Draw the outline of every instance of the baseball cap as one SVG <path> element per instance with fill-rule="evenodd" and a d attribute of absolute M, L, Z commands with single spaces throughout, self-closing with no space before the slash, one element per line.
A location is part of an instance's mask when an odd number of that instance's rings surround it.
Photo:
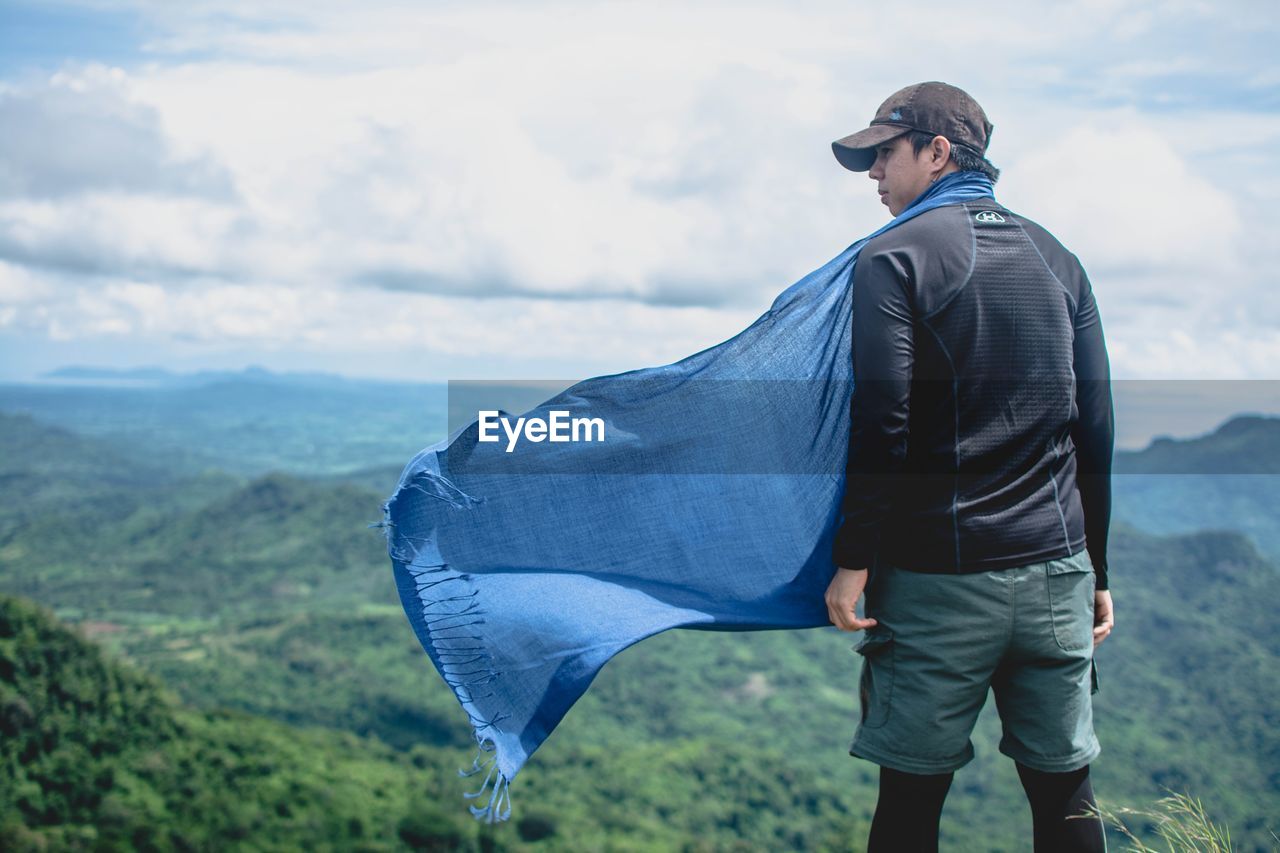
<path fill-rule="evenodd" d="M 952 144 L 967 147 L 980 156 L 985 156 L 993 128 L 981 107 L 969 94 L 954 86 L 938 81 L 929 81 L 908 86 L 896 92 L 883 102 L 867 128 L 833 142 L 832 148 L 836 158 L 844 167 L 853 171 L 868 171 L 875 162 L 877 146 L 906 132 L 916 130 L 946 137 Z"/>

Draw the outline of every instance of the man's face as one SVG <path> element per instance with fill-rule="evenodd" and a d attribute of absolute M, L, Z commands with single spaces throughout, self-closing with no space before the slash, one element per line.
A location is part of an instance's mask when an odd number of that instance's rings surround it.
<path fill-rule="evenodd" d="M 877 182 L 881 202 L 887 205 L 892 215 L 896 216 L 930 184 L 929 148 L 923 149 L 918 157 L 914 152 L 906 133 L 879 145 L 876 150 L 877 157 L 867 175 Z"/>

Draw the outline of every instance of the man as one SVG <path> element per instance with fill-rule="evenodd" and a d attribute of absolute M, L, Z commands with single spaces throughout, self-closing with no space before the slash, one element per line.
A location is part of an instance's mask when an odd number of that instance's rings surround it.
<path fill-rule="evenodd" d="M 1032 809 L 1035 850 L 1105 850 L 1103 827 L 1097 818 L 1075 818 L 1094 803 L 1088 773 L 1101 749 L 1093 731 L 1091 694 L 1098 689 L 1092 651 L 1114 627 L 1106 558 L 1114 432 L 1108 358 L 1093 290 L 1078 260 L 1042 227 L 988 198 L 932 209 L 872 239 L 862 250 L 853 272 L 853 401 L 843 521 L 834 544 L 836 571 L 825 596 L 831 620 L 842 630 L 867 630 L 861 645 L 860 721 L 849 753 L 880 764 L 880 791 L 867 849 L 901 851 L 936 850 L 940 812 L 955 772 L 975 755 L 969 735 L 991 688 L 1004 728 L 999 750 L 1014 759 Z M 984 158 L 993 127 L 974 98 L 954 86 L 929 81 L 902 89 L 883 102 L 869 127 L 832 144 L 839 163 L 876 181 L 881 201 L 895 217 L 934 182 L 958 171 L 980 171 L 994 183 L 1000 173 Z M 856 604 L 865 591 L 865 619 L 856 615 Z"/>

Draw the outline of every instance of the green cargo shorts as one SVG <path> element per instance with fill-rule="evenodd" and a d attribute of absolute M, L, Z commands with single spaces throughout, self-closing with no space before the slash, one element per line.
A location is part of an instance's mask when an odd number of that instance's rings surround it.
<path fill-rule="evenodd" d="M 970 735 L 991 688 L 1004 731 L 998 750 L 1024 765 L 1044 772 L 1067 772 L 1091 763 L 1101 751 L 1092 725 L 1092 694 L 1099 690 L 1092 638 L 1096 576 L 1086 550 L 1072 556 L 1013 568 L 965 574 L 929 574 L 882 564 L 875 569 L 865 591 L 865 615 L 879 620 L 854 648 L 863 658 L 859 686 L 860 718 L 849 753 L 884 766 L 916 774 L 938 774 L 957 770 L 975 757 Z"/>

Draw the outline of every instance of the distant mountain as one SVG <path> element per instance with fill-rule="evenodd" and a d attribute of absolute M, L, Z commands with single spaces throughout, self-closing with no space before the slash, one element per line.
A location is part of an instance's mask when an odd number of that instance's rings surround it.
<path fill-rule="evenodd" d="M 1115 454 L 1115 516 L 1154 533 L 1171 534 L 1210 529 L 1236 530 L 1246 533 L 1267 553 L 1280 559 L 1280 464 L 1280 417 L 1243 416 L 1229 420 L 1212 433 L 1186 440 L 1158 439 L 1141 452 Z"/>
<path fill-rule="evenodd" d="M 0 572 L 6 572 L 31 548 L 42 554 L 45 562 L 79 558 L 98 549 L 105 530 L 115 534 L 115 525 L 127 518 L 154 513 L 157 507 L 171 509 L 199 507 L 231 486 L 237 479 L 218 471 L 201 471 L 187 465 L 186 459 L 104 439 L 88 437 L 38 421 L 26 415 L 0 414 Z M 17 539 L 29 544 L 6 547 Z"/>
<path fill-rule="evenodd" d="M 145 612 L 175 617 L 197 613 L 213 616 L 276 614 L 319 608 L 341 609 L 352 600 L 397 603 L 395 588 L 386 561 L 386 541 L 366 525 L 379 520 L 382 497 L 348 484 L 321 484 L 274 472 L 237 487 L 224 480 L 186 482 L 162 489 L 100 493 L 99 500 L 84 508 L 45 501 L 34 511 L 0 511 L 0 569 L 5 590 L 51 602 L 76 613 Z"/>
<path fill-rule="evenodd" d="M 351 378 L 336 374 L 312 371 L 290 372 L 273 371 L 259 366 L 251 366 L 238 370 L 204 370 L 189 372 L 178 372 L 156 366 L 129 368 L 113 368 L 75 365 L 58 368 L 40 375 L 42 379 L 71 383 L 118 385 L 123 384 L 151 385 L 171 387 L 189 387 L 205 385 L 217 382 L 244 381 L 313 387 L 342 388 L 372 384 L 404 385 L 409 384 L 384 380 Z"/>
<path fill-rule="evenodd" d="M 27 415 L 74 432 L 137 447 L 140 456 L 154 451 L 196 470 L 213 466 L 248 476 L 282 469 L 306 476 L 325 476 L 381 465 L 403 464 L 419 450 L 441 438 L 446 430 L 447 386 L 366 382 L 329 376 L 302 376 L 251 370 L 233 374 L 208 373 L 173 383 L 117 385 L 0 384 L 0 411 Z"/>
<path fill-rule="evenodd" d="M 84 559 L 87 554 L 102 553 L 114 537 L 128 536 L 127 519 L 151 518 L 199 507 L 237 485 L 240 479 L 218 471 L 203 471 L 187 464 L 189 459 L 131 444 L 85 436 L 35 420 L 28 415 L 0 413 L 0 568 L 11 591 L 18 591 L 24 573 L 17 567 L 30 563 L 47 566 Z"/>
<path fill-rule="evenodd" d="M 108 486 L 135 486 L 173 480 L 175 472 L 162 462 L 149 459 L 143 448 L 122 446 L 100 439 L 90 438 L 67 429 L 41 422 L 24 413 L 0 413 L 0 477 L 11 478 L 22 475 L 38 475 L 46 479 L 75 477 L 83 486 L 95 482 Z"/>
<path fill-rule="evenodd" d="M 1230 419 L 1211 433 L 1190 439 L 1156 438 L 1145 450 L 1134 452 L 1118 452 L 1115 457 L 1115 472 L 1122 474 L 1260 474 L 1273 475 L 1280 474 L 1280 417 L 1249 415 Z"/>
<path fill-rule="evenodd" d="M 176 374 L 166 369 L 158 367 L 143 367 L 127 369 L 117 369 L 88 366 L 65 366 L 42 374 L 42 378 L 48 379 L 91 382 L 96 381 L 119 382 L 146 382 L 170 384 L 180 381 L 181 374 Z"/>

